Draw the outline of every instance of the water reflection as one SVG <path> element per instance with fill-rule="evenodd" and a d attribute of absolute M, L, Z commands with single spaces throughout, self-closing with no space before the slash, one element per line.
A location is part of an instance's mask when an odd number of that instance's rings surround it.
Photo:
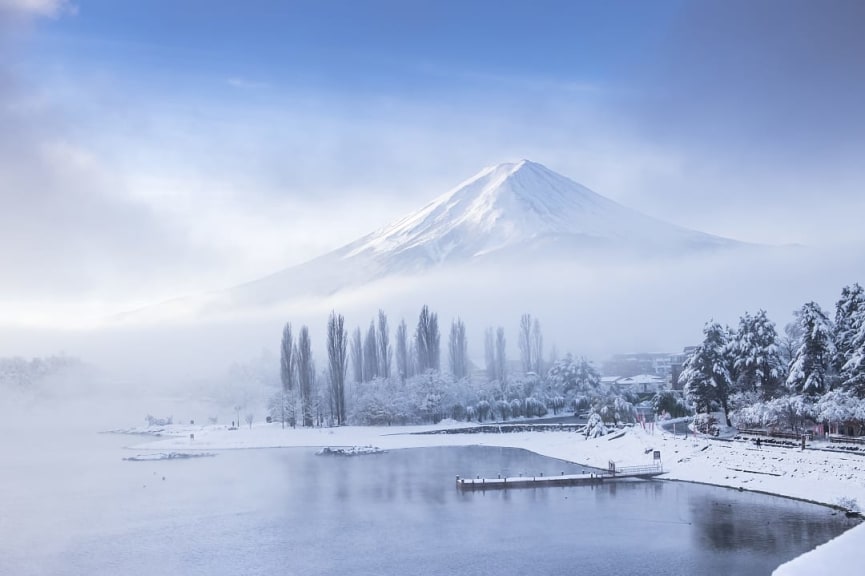
<path fill-rule="evenodd" d="M 756 552 L 773 553 L 788 542 L 804 546 L 809 542 L 829 540 L 836 532 L 836 526 L 841 519 L 828 509 L 824 509 L 822 514 L 802 513 L 814 510 L 812 505 L 790 501 L 784 506 L 778 506 L 774 500 L 768 500 L 762 495 L 744 492 L 740 493 L 729 490 L 712 490 L 709 494 L 693 489 L 688 496 L 688 505 L 695 528 L 693 536 L 697 545 L 719 551 L 751 550 Z"/>
<path fill-rule="evenodd" d="M 0 547 L 0 566 L 3 574 L 118 574 L 151 576 L 155 571 L 188 575 L 255 574 L 473 574 L 488 575 L 575 573 L 616 574 L 645 573 L 649 567 L 662 574 L 769 574 L 775 566 L 843 531 L 851 522 L 821 507 L 765 496 L 681 483 L 649 482 L 607 483 L 593 486 L 462 492 L 455 488 L 455 475 L 575 474 L 582 468 L 519 450 L 472 447 L 404 450 L 362 457 L 319 457 L 310 449 L 236 451 L 197 461 L 138 463 L 122 462 L 120 450 L 103 448 L 98 471 L 72 470 L 83 475 L 88 488 L 78 499 L 57 498 L 56 516 L 78 520 L 82 529 L 40 536 L 57 540 L 57 545 L 43 548 L 35 559 Z M 17 550 L 29 550 L 20 537 Z M 165 474 L 167 481 L 151 482 Z"/>

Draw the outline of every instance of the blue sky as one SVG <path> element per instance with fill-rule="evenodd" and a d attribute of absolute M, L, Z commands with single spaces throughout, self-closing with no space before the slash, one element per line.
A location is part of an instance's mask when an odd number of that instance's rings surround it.
<path fill-rule="evenodd" d="M 24 323 L 55 310 L 100 313 L 242 282 L 318 255 L 409 212 L 488 165 L 525 157 L 540 162 L 615 200 L 680 225 L 755 242 L 861 247 L 865 145 L 863 4 L 855 1 L 595 2 L 501 2 L 393 1 L 293 2 L 0 0 L 0 169 L 2 202 L 15 208 L 0 217 L 0 264 L 17 272 L 0 287 L 3 305 Z"/>
<path fill-rule="evenodd" d="M 309 87 L 332 90 L 413 93 L 413 83 L 419 88 L 450 92 L 446 78 L 475 75 L 547 77 L 571 82 L 604 81 L 615 77 L 616 66 L 633 66 L 640 53 L 656 44 L 680 2 L 658 3 L 609 2 L 605 3 L 521 2 L 386 1 L 292 2 L 276 1 L 232 2 L 158 0 L 144 3 L 81 2 L 75 18 L 60 18 L 42 27 L 39 44 L 50 61 L 59 57 L 76 65 L 108 66 L 117 71 L 134 64 L 137 75 L 174 76 L 242 75 L 262 79 L 286 89 Z"/>

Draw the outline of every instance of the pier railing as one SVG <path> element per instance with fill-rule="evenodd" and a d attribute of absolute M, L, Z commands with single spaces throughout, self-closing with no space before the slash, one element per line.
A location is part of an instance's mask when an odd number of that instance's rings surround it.
<path fill-rule="evenodd" d="M 651 465 L 618 467 L 613 471 L 611 471 L 612 474 L 617 476 L 622 475 L 632 476 L 647 475 L 656 475 L 664 472 L 661 463 Z"/>

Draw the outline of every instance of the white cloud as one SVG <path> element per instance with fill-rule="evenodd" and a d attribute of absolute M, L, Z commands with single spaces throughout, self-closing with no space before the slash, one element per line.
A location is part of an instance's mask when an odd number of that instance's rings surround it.
<path fill-rule="evenodd" d="M 0 0 L 0 11 L 7 11 L 24 15 L 39 17 L 57 17 L 63 14 L 71 14 L 76 12 L 77 8 L 73 3 L 68 0 Z"/>

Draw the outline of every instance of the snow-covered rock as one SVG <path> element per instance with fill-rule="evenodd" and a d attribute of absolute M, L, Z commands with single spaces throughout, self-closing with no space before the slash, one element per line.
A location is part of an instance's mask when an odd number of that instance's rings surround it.
<path fill-rule="evenodd" d="M 159 453 L 141 454 L 125 458 L 122 460 L 129 461 L 153 461 L 174 460 L 178 460 L 205 457 L 212 457 L 216 455 L 214 453 L 202 452 L 189 453 L 187 452 L 169 452 L 165 453 Z"/>
<path fill-rule="evenodd" d="M 380 448 L 372 446 L 351 446 L 349 447 L 325 447 L 316 452 L 316 455 L 354 456 L 362 455 L 379 454 L 385 453 L 387 451 Z"/>

